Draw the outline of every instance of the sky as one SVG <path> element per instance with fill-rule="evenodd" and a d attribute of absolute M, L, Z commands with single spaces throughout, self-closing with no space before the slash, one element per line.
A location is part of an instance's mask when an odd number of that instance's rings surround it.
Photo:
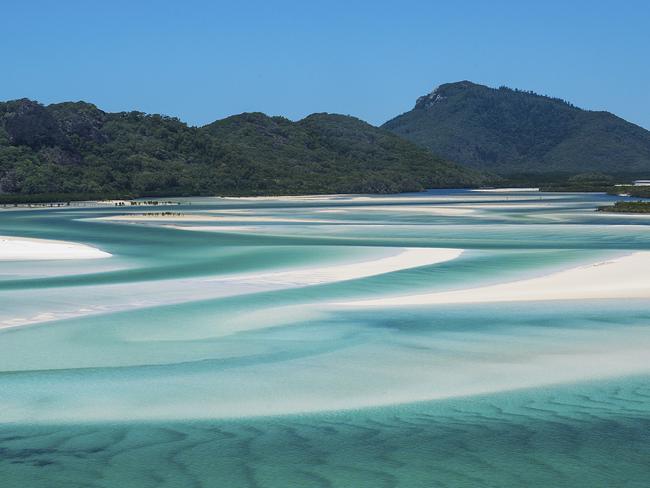
<path fill-rule="evenodd" d="M 593 0 L 391 1 L 316 1 L 91 0 L 0 0 L 0 100 L 28 97 L 46 103 L 84 99 L 107 111 L 137 110 L 175 116 L 195 126 L 241 112 L 259 111 L 296 120 L 316 111 L 354 115 L 376 125 L 412 108 L 417 97 L 431 91 L 439 84 L 465 79 L 495 87 L 505 85 L 563 98 L 585 109 L 610 111 L 650 130 L 650 2 L 633 0 L 603 1 Z"/>

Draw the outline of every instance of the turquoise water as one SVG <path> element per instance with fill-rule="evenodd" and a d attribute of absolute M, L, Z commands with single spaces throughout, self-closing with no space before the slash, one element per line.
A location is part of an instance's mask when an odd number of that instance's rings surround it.
<path fill-rule="evenodd" d="M 635 378 L 624 381 L 545 389 L 388 409 L 231 422 L 217 421 L 204 422 L 27 426 L 6 426 L 2 432 L 3 486 L 90 486 L 151 487 L 220 486 L 253 487 L 415 487 L 438 486 L 471 487 L 536 486 L 571 487 L 644 487 L 648 485 L 650 447 L 649 394 L 647 381 Z"/>
<path fill-rule="evenodd" d="M 0 397 L 0 487 L 146 487 L 150 486 L 303 487 L 501 487 L 505 486 L 638 487 L 650 485 L 650 302 L 641 299 L 447 305 L 384 308 L 340 307 L 342 301 L 464 289 L 529 278 L 650 248 L 650 221 L 643 216 L 595 214 L 594 208 L 612 199 L 598 195 L 439 191 L 395 197 L 282 199 L 278 200 L 186 199 L 178 206 L 149 208 L 79 207 L 44 210 L 0 210 L 0 234 L 77 241 L 114 254 L 110 259 L 0 263 Z M 457 259 L 353 279 L 304 281 L 304 274 L 276 275 L 308 268 L 307 276 L 328 276 L 322 270 L 393 257 L 404 248 L 464 248 Z M 119 221 L 97 220 L 101 217 L 162 211 L 183 212 L 183 218 Z"/>

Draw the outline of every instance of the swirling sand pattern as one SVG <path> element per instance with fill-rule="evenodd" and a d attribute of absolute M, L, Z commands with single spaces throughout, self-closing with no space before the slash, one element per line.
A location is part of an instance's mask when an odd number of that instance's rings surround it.
<path fill-rule="evenodd" d="M 403 487 L 645 487 L 650 485 L 650 307 L 642 276 L 634 276 L 634 288 L 606 300 L 609 285 L 595 295 L 562 288 L 562 300 L 512 302 L 500 292 L 498 303 L 426 303 L 416 306 L 386 306 L 385 297 L 440 296 L 469 289 L 510 290 L 502 283 L 539 283 L 544 276 L 563 276 L 564 271 L 650 252 L 650 227 L 645 216 L 601 215 L 592 211 L 609 196 L 452 191 L 388 197 L 325 197 L 262 199 L 189 199 L 180 205 L 149 210 L 103 207 L 0 211 L 0 235 L 81 243 L 111 255 L 104 260 L 0 261 L 0 486 L 5 487 Z M 607 275 L 591 268 L 591 282 Z"/>

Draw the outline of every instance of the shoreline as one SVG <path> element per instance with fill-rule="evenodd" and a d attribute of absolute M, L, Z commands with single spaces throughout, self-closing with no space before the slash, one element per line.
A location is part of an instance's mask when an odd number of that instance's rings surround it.
<path fill-rule="evenodd" d="M 235 196 L 231 195 L 186 195 L 180 196 L 168 195 L 152 197 L 144 196 L 124 197 L 124 198 L 108 196 L 104 198 L 81 198 L 74 194 L 66 195 L 57 195 L 53 198 L 49 195 L 43 195 L 43 199 L 35 195 L 13 194 L 2 194 L 6 199 L 0 201 L 0 209 L 23 208 L 55 208 L 76 206 L 96 206 L 117 207 L 169 205 L 176 205 L 189 199 L 198 198 L 237 201 L 284 200 L 342 199 L 347 200 L 383 198 L 393 198 L 405 195 L 426 195 L 433 191 L 502 192 L 541 192 L 540 188 L 536 187 L 488 188 L 466 188 L 429 188 L 425 190 L 413 192 L 383 193 L 342 193 L 304 194 L 244 195 Z M 33 200 L 26 199 L 33 196 Z"/>

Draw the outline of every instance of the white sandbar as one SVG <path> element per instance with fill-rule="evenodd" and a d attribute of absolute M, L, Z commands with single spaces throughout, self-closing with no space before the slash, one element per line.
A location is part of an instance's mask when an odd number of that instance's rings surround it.
<path fill-rule="evenodd" d="M 128 214 L 97 218 L 94 220 L 113 221 L 152 222 L 163 221 L 186 222 L 263 222 L 286 223 L 334 223 L 337 221 L 318 219 L 290 218 L 267 216 L 243 215 L 225 215 L 185 214 L 153 214 Z"/>
<path fill-rule="evenodd" d="M 369 307 L 392 306 L 409 306 L 439 304 L 480 303 L 556 300 L 605 299 L 628 298 L 650 298 L 650 251 L 640 251 L 626 256 L 566 270 L 537 278 L 482 287 L 444 292 L 439 292 L 342 303 L 338 305 Z"/>
<path fill-rule="evenodd" d="M 266 284 L 299 286 L 357 279 L 407 269 L 440 263 L 454 259 L 462 254 L 463 249 L 445 248 L 396 248 L 397 254 L 372 260 L 313 268 L 304 268 L 292 270 L 264 273 L 244 274 L 216 279 L 213 281 L 238 281 L 251 280 L 258 284 Z"/>
<path fill-rule="evenodd" d="M 83 244 L 65 241 L 38 239 L 20 237 L 0 236 L 0 261 L 35 260 L 90 259 L 106 258 L 111 256 L 111 254 L 90 246 Z"/>
<path fill-rule="evenodd" d="M 477 192 L 538 192 L 541 190 L 538 188 L 528 187 L 518 188 L 515 187 L 511 188 L 494 188 L 474 189 L 470 191 Z"/>
<path fill-rule="evenodd" d="M 466 215 L 475 213 L 475 210 L 471 208 L 462 208 L 459 206 L 448 206 L 398 205 L 380 205 L 376 206 L 364 206 L 348 207 L 348 211 L 359 212 L 373 211 L 386 212 L 415 213 L 436 215 L 445 216 L 451 216 Z"/>

